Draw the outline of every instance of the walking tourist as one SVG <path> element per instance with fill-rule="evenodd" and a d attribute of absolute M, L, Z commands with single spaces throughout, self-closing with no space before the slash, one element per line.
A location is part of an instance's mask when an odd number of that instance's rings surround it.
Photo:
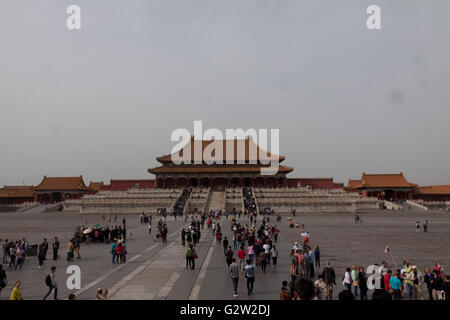
<path fill-rule="evenodd" d="M 274 268 L 276 268 L 278 257 L 278 252 L 275 245 L 274 245 L 270 252 L 270 256 L 272 257 L 272 260 Z"/>
<path fill-rule="evenodd" d="M 254 285 L 255 279 L 255 267 L 250 260 L 247 260 L 247 266 L 245 266 L 244 273 L 245 273 L 245 277 L 247 280 L 247 285 L 248 295 L 251 295 L 253 292 Z"/>
<path fill-rule="evenodd" d="M 234 258 L 233 257 L 232 262 L 229 266 L 229 271 L 231 279 L 232 279 L 234 291 L 234 295 L 232 296 L 236 297 L 238 296 L 237 292 L 239 277 L 239 267 L 236 263 L 236 259 Z"/>
<path fill-rule="evenodd" d="M 53 292 L 54 292 L 54 300 L 58 300 L 57 295 L 57 287 L 56 278 L 55 280 L 56 274 L 55 275 L 56 269 L 56 267 L 54 266 L 51 267 L 51 273 L 45 277 L 45 284 L 48 286 L 49 290 L 45 296 L 44 296 L 43 300 L 46 300 L 49 295 Z"/>
<path fill-rule="evenodd" d="M 367 281 L 367 276 L 365 272 L 364 267 L 360 266 L 358 269 L 358 284 L 360 300 L 367 300 L 367 294 L 368 290 Z"/>
<path fill-rule="evenodd" d="M 44 267 L 45 249 L 45 247 L 43 243 L 38 246 L 38 256 L 37 254 L 39 264 L 38 268 L 41 269 Z"/>
<path fill-rule="evenodd" d="M 53 260 L 57 260 L 58 256 L 58 251 L 60 247 L 60 243 L 57 237 L 56 238 L 55 236 L 54 241 L 52 245 L 53 253 Z"/>
<path fill-rule="evenodd" d="M 17 263 L 15 267 L 15 269 L 16 271 L 18 266 L 20 271 L 21 270 L 24 263 L 26 254 L 24 249 L 20 246 L 18 246 L 16 251 Z"/>
<path fill-rule="evenodd" d="M 330 262 L 327 262 L 325 267 L 322 272 L 323 280 L 324 278 L 325 288 L 324 290 L 325 300 L 332 300 L 333 292 L 333 286 L 336 285 L 335 278 L 335 273 L 334 269 L 330 266 Z"/>
<path fill-rule="evenodd" d="M 18 280 L 16 282 L 10 297 L 10 300 L 22 300 L 22 293 L 20 289 L 21 283 L 22 282 Z"/>

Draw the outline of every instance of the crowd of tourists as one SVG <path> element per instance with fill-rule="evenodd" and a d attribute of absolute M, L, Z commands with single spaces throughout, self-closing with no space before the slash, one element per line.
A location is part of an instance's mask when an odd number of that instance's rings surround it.
<path fill-rule="evenodd" d="M 377 264 L 372 270 L 373 276 L 367 275 L 364 267 L 360 266 L 346 267 L 343 283 L 344 286 L 351 294 L 346 293 L 348 299 L 354 299 L 358 297 L 362 300 L 367 300 L 368 282 L 372 282 L 374 287 L 379 290 L 378 293 L 382 290 L 388 299 L 399 300 L 403 299 L 412 300 L 450 300 L 450 275 L 446 275 L 444 270 L 438 261 L 433 268 L 426 268 L 422 274 L 416 266 L 405 260 L 401 268 L 390 269 L 388 263 L 384 261 L 378 266 Z"/>
<path fill-rule="evenodd" d="M 168 243 L 167 242 L 167 238 L 168 232 L 167 223 L 164 221 L 160 219 L 158 222 L 157 227 L 157 231 L 155 241 L 159 242 L 162 244 Z M 151 234 L 151 224 L 149 224 L 150 232 Z"/>
<path fill-rule="evenodd" d="M 2 262 L 4 265 L 8 265 L 8 268 L 11 269 L 17 270 L 18 267 L 20 271 L 21 270 L 25 260 L 29 246 L 27 240 L 24 238 L 21 240 L 10 241 L 9 239 L 4 239 L 2 246 L 3 257 Z"/>
<path fill-rule="evenodd" d="M 253 195 L 252 189 L 250 188 L 243 188 L 243 200 L 245 209 L 249 211 L 247 212 L 252 215 L 256 215 L 257 211 L 256 201 Z"/>
<path fill-rule="evenodd" d="M 187 228 L 183 228 L 181 232 L 181 238 L 182 246 L 187 246 L 186 255 L 186 269 L 195 270 L 195 260 L 198 259 L 196 248 L 201 238 L 201 226 L 203 225 L 201 222 L 204 217 L 201 220 L 197 218 L 193 218 L 190 224 Z"/>
<path fill-rule="evenodd" d="M 112 242 L 117 238 L 123 238 L 125 241 L 127 236 L 126 222 L 123 218 L 123 224 L 119 226 L 110 226 L 102 227 L 98 224 L 91 227 L 84 225 L 77 227 L 73 237 L 78 241 L 90 244 L 91 243 L 108 243 Z"/>
<path fill-rule="evenodd" d="M 401 269 L 389 269 L 388 263 L 384 261 L 379 265 L 374 265 L 367 270 L 362 266 L 347 267 L 342 280 L 343 290 L 338 293 L 338 300 L 354 300 L 358 298 L 362 300 L 368 300 L 369 287 L 374 290 L 372 294 L 372 300 L 399 300 L 403 299 L 412 300 L 450 300 L 450 275 L 446 275 L 439 262 L 436 263 L 434 268 L 426 268 L 422 274 L 416 266 L 405 260 Z M 316 258 L 316 248 L 313 254 L 305 254 L 309 251 L 296 249 L 296 260 L 294 257 L 291 267 L 291 282 L 283 281 L 280 293 L 280 300 L 329 300 L 333 299 L 333 290 L 336 285 L 336 274 L 329 261 L 321 272 L 317 274 L 317 280 L 313 281 L 314 275 L 306 269 L 308 256 Z M 313 264 L 320 267 L 320 260 L 315 259 Z"/>
<path fill-rule="evenodd" d="M 250 214 L 251 221 L 250 225 L 239 223 L 234 214 L 231 221 L 232 246 L 227 237 L 224 237 L 222 241 L 223 249 L 228 271 L 233 283 L 233 296 L 238 297 L 238 292 L 237 292 L 239 280 L 245 277 L 247 281 L 247 294 L 252 296 L 254 287 L 255 279 L 256 269 L 260 268 L 262 274 L 266 274 L 267 266 L 272 264 L 276 269 L 279 253 L 275 244 L 277 241 L 279 230 L 277 226 L 268 224 L 265 216 L 258 226 L 256 220 L 256 215 Z"/>
<path fill-rule="evenodd" d="M 43 281 L 47 290 L 45 295 L 43 296 L 42 300 L 47 300 L 48 297 L 52 295 L 54 300 L 59 300 L 58 295 L 58 287 L 56 279 L 56 267 L 52 266 L 50 269 L 50 273 L 46 275 Z M 10 300 L 23 300 L 22 292 L 21 289 L 22 281 L 16 280 L 12 291 L 10 296 Z M 6 286 L 7 276 L 0 263 L 0 294 L 2 289 Z M 98 288 L 96 294 L 96 300 L 108 300 L 108 292 L 106 289 L 102 289 Z M 68 300 L 76 300 L 76 295 L 72 293 L 68 295 Z"/>
<path fill-rule="evenodd" d="M 140 214 L 139 219 L 140 217 L 140 222 L 141 226 L 143 224 L 151 224 L 152 222 L 152 214 L 150 214 L 143 212 L 144 213 Z"/>

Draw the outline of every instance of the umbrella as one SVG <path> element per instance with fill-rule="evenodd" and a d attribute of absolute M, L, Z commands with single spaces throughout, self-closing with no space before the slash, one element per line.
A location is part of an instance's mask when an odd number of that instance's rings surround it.
<path fill-rule="evenodd" d="M 89 228 L 87 229 L 82 233 L 84 234 L 88 234 L 93 231 L 92 230 L 92 229 Z"/>
<path fill-rule="evenodd" d="M 97 228 L 101 226 L 100 224 L 95 224 L 94 227 L 98 227 Z"/>
<path fill-rule="evenodd" d="M 292 220 L 292 218 L 287 218 L 287 220 Z"/>
<path fill-rule="evenodd" d="M 309 234 L 306 232 L 304 232 L 300 234 L 302 235 L 300 236 L 305 237 L 309 237 Z"/>

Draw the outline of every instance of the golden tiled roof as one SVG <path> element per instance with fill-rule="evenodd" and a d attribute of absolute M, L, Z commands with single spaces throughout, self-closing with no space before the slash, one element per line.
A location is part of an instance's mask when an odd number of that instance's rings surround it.
<path fill-rule="evenodd" d="M 93 182 L 91 181 L 89 185 L 89 188 L 93 190 L 94 191 L 100 191 L 101 187 L 105 186 L 104 185 L 103 181 L 99 182 Z"/>
<path fill-rule="evenodd" d="M 75 191 L 73 190 L 82 191 L 89 191 L 89 188 L 85 184 L 83 180 L 82 176 L 76 177 L 49 177 L 45 176 L 40 184 L 36 187 L 36 191 L 54 191 L 52 190 L 61 191 Z"/>
<path fill-rule="evenodd" d="M 361 180 L 362 187 L 367 188 L 375 188 L 380 187 L 384 188 L 395 187 L 415 187 L 418 185 L 410 183 L 404 178 L 403 173 L 395 174 L 369 174 L 363 173 Z"/>
<path fill-rule="evenodd" d="M 251 139 L 218 140 L 196 140 L 192 137 L 189 143 L 183 147 L 180 151 L 172 154 L 166 155 L 156 158 L 156 160 L 164 164 L 172 162 L 173 155 L 181 158 L 186 152 L 191 153 L 191 161 L 198 157 L 200 160 L 205 153 L 206 148 L 211 151 L 211 154 L 214 158 L 215 154 L 214 145 L 210 145 L 213 143 L 217 143 L 217 148 L 223 147 L 222 156 L 222 161 L 225 163 L 227 159 L 227 153 L 226 151 L 227 147 L 234 149 L 233 161 L 236 162 L 239 160 L 247 162 L 251 160 L 259 162 L 261 160 L 270 160 L 272 157 L 280 162 L 284 160 L 285 156 L 274 155 L 261 148 Z M 242 145 L 245 151 L 243 156 L 237 153 L 238 147 L 242 148 Z M 197 149 L 198 155 L 194 158 L 195 152 L 195 146 Z M 259 155 L 261 151 L 262 156 Z M 231 160 L 231 157 L 227 160 Z"/>
<path fill-rule="evenodd" d="M 355 180 L 349 179 L 349 181 L 346 188 L 349 189 L 357 189 L 362 187 L 362 185 L 361 180 Z"/>
<path fill-rule="evenodd" d="M 4 186 L 4 188 L 0 189 L 0 197 L 5 198 L 13 198 L 34 197 L 35 193 L 35 189 L 34 186 Z"/>
<path fill-rule="evenodd" d="M 415 189 L 415 193 L 420 194 L 440 195 L 450 195 L 450 185 L 434 185 L 430 186 L 420 186 Z"/>

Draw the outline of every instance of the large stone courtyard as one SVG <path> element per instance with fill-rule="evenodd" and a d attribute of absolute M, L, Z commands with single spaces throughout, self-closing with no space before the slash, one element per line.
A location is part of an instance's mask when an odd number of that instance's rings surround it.
<path fill-rule="evenodd" d="M 149 235 L 147 226 L 140 225 L 138 215 L 117 215 L 117 222 L 105 223 L 110 226 L 121 223 L 123 216 L 127 219 L 128 232 L 132 229 L 132 236 L 127 239 L 128 254 L 127 263 L 120 265 L 111 263 L 109 244 L 81 244 L 81 259 L 70 262 L 65 261 L 65 247 L 76 226 L 83 224 L 87 221 L 89 225 L 104 223 L 101 215 L 85 215 L 69 213 L 0 213 L 0 238 L 14 240 L 25 238 L 32 244 L 40 242 L 45 238 L 51 243 L 56 235 L 61 241 L 60 259 L 56 262 L 51 259 L 51 251 L 47 256 L 44 269 L 38 269 L 37 257 L 27 257 L 22 271 L 13 271 L 4 265 L 8 278 L 8 286 L 0 293 L 0 300 L 8 298 L 15 280 L 22 280 L 23 299 L 42 299 L 47 290 L 44 279 L 53 264 L 57 267 L 58 297 L 64 299 L 71 293 L 78 293 L 78 299 L 94 299 L 96 287 L 108 288 L 112 299 L 232 299 L 232 283 L 227 272 L 222 246 L 216 246 L 211 232 L 204 227 L 195 270 L 185 270 L 184 250 L 181 246 L 179 231 L 188 223 L 168 217 L 169 241 L 164 246 L 154 241 L 154 234 Z M 336 270 L 338 287 L 335 296 L 342 288 L 341 281 L 345 267 L 355 265 L 368 266 L 386 260 L 394 270 L 403 260 L 408 259 L 422 270 L 439 260 L 446 269 L 450 268 L 450 215 L 442 212 L 395 211 L 374 211 L 362 214 L 363 224 L 355 224 L 353 215 L 340 213 L 298 214 L 293 218 L 311 234 L 312 245 L 320 245 L 322 267 L 328 259 Z M 239 299 L 278 299 L 281 281 L 289 279 L 289 252 L 294 242 L 299 240 L 300 228 L 290 228 L 284 216 L 279 226 L 281 230 L 277 245 L 280 255 L 277 269 L 270 265 L 265 276 L 257 271 L 254 295 L 249 298 L 246 294 L 244 280 L 239 282 Z M 81 290 L 68 290 L 65 281 L 69 275 L 65 273 L 67 266 L 76 263 L 81 269 Z M 416 233 L 415 222 L 429 220 L 428 232 Z M 225 236 L 231 239 L 230 222 L 223 217 L 220 222 Z M 387 245 L 391 248 L 391 255 L 383 254 Z M 155 229 L 157 220 L 154 215 L 153 224 Z M 270 223 L 275 224 L 273 216 Z"/>

